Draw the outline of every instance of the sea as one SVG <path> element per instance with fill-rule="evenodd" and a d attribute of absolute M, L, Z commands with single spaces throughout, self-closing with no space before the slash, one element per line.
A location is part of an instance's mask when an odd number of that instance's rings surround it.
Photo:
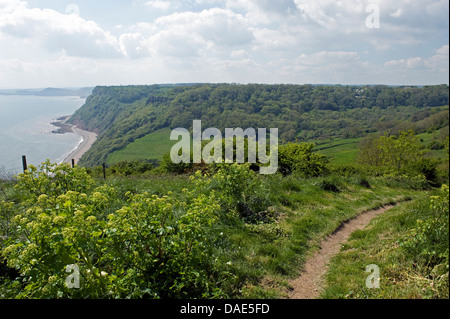
<path fill-rule="evenodd" d="M 26 156 L 27 164 L 38 166 L 49 158 L 52 163 L 61 163 L 82 141 L 82 137 L 75 133 L 67 133 L 63 134 L 51 133 L 58 128 L 50 124 L 61 117 L 71 115 L 85 103 L 86 99 L 77 97 L 59 97 L 16 95 L 0 95 L 0 178 L 13 176 L 23 171 L 22 162 L 22 156 Z"/>

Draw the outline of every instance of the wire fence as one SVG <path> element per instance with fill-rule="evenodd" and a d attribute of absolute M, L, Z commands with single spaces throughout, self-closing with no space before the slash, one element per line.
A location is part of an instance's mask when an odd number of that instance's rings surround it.
<path fill-rule="evenodd" d="M 22 156 L 22 167 L 9 168 L 7 169 L 3 166 L 0 165 L 0 180 L 9 181 L 14 180 L 15 176 L 16 176 L 21 173 L 26 171 L 28 166 L 26 156 Z M 103 175 L 106 180 L 106 166 L 104 162 L 103 164 Z M 73 159 L 72 158 L 71 163 L 72 168 L 76 167 L 75 166 L 75 160 Z"/>
<path fill-rule="evenodd" d="M 21 167 L 11 168 L 7 169 L 2 166 L 0 166 L 0 180 L 10 180 L 14 179 L 14 176 L 17 175 L 23 171 L 23 168 Z"/>
<path fill-rule="evenodd" d="M 25 155 L 23 155 L 22 158 L 22 167 L 18 167 L 10 168 L 6 169 L 4 166 L 0 165 L 0 180 L 13 180 L 15 176 L 27 170 L 27 160 Z"/>

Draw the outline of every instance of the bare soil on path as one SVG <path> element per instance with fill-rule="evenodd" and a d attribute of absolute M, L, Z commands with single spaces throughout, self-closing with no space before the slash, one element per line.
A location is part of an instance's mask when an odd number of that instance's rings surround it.
<path fill-rule="evenodd" d="M 299 277 L 289 282 L 292 289 L 289 295 L 289 299 L 314 299 L 318 298 L 323 287 L 323 277 L 326 273 L 328 269 L 328 264 L 331 258 L 339 252 L 342 244 L 346 242 L 353 231 L 364 229 L 369 224 L 372 219 L 394 207 L 396 205 L 387 205 L 375 210 L 366 211 L 351 219 L 344 222 L 329 236 L 320 243 L 320 250 L 316 252 L 313 256 L 306 261 L 302 272 Z"/>

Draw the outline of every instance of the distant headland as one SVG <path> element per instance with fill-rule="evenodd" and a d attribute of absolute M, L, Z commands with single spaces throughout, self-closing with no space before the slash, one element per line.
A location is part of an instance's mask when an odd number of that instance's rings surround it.
<path fill-rule="evenodd" d="M 50 96 L 48 97 L 55 96 L 76 96 L 82 98 L 87 98 L 92 92 L 94 88 L 92 87 L 85 87 L 81 88 L 55 88 L 33 89 L 0 89 L 0 95 L 18 95 L 41 96 Z"/>

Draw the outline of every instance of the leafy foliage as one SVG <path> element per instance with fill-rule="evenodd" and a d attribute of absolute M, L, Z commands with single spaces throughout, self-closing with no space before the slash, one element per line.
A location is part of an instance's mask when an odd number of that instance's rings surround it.
<path fill-rule="evenodd" d="M 41 167 L 42 171 L 32 167 L 30 171 L 18 176 L 16 189 L 23 200 L 18 204 L 2 201 L 0 207 L 2 243 L 0 247 L 2 257 L 6 260 L 8 268 L 2 269 L 0 277 L 5 276 L 1 291 L 4 297 L 25 298 L 204 298 L 227 297 L 227 292 L 223 289 L 236 278 L 226 270 L 228 266 L 221 250 L 216 250 L 210 239 L 220 237 L 213 225 L 219 223 L 238 223 L 242 219 L 250 222 L 269 221 L 268 213 L 260 214 L 268 206 L 267 192 L 261 189 L 256 174 L 248 169 L 248 165 L 223 165 L 212 177 L 204 176 L 199 172 L 191 177 L 193 190 L 184 189 L 178 194 L 157 195 L 146 192 L 135 193 L 128 191 L 121 197 L 115 187 L 106 185 L 95 187 L 83 168 L 72 169 L 65 164 L 57 165 L 46 162 Z M 67 266 L 75 266 L 80 272 L 80 288 L 72 288 L 67 285 Z M 54 191 L 45 194 L 48 185 L 53 185 Z M 73 184 L 66 181 L 66 174 L 73 177 Z M 87 184 L 79 182 L 81 177 L 86 178 Z M 2 268 L 7 265 L 2 261 Z M 10 274 L 15 269 L 18 273 Z"/>
<path fill-rule="evenodd" d="M 414 132 L 410 131 L 408 132 L 401 132 L 398 136 L 394 135 L 390 135 L 386 133 L 382 136 L 378 138 L 373 138 L 362 144 L 359 156 L 359 163 L 375 166 L 385 167 L 398 174 L 404 172 L 406 167 L 413 165 L 422 159 L 425 153 L 422 146 Z"/>
<path fill-rule="evenodd" d="M 108 173 L 118 176 L 122 176 L 141 175 L 151 171 L 155 168 L 155 161 L 122 161 L 108 167 Z"/>
<path fill-rule="evenodd" d="M 258 222 L 263 222 L 271 220 L 272 214 L 268 212 L 269 202 L 267 191 L 261 182 L 260 177 L 250 169 L 250 163 L 241 165 L 237 164 L 220 164 L 218 171 L 211 180 L 211 187 L 221 195 L 220 200 L 220 204 L 224 212 L 237 211 L 240 217 L 246 221 L 251 223 Z"/>
<path fill-rule="evenodd" d="M 30 193 L 25 186 L 33 182 L 26 174 L 18 177 L 14 195 L 0 202 L 0 297 L 5 298 L 218 298 L 241 297 L 254 298 L 280 296 L 276 290 L 267 287 L 265 278 L 269 278 L 271 287 L 282 286 L 286 276 L 296 275 L 298 263 L 319 238 L 331 232 L 341 223 L 361 211 L 416 191 L 404 187 L 406 179 L 398 181 L 394 188 L 386 187 L 385 178 L 335 177 L 331 176 L 305 179 L 294 174 L 284 177 L 280 174 L 262 176 L 251 171 L 248 164 L 223 164 L 206 174 L 199 171 L 191 176 L 157 176 L 151 179 L 117 177 L 85 184 L 79 183 L 54 193 L 42 194 L 37 189 Z M 80 274 L 80 288 L 68 288 L 66 281 L 71 274 L 66 270 L 69 265 L 78 267 Z M 35 173 L 34 182 L 43 185 L 54 183 L 55 173 L 41 174 Z M 329 182 L 338 187 L 340 192 L 331 194 L 324 182 Z M 76 168 L 76 174 L 85 174 L 84 169 Z M 51 172 L 62 170 L 56 165 Z"/>
<path fill-rule="evenodd" d="M 418 262 L 425 265 L 431 269 L 441 265 L 439 270 L 442 274 L 449 270 L 449 201 L 449 186 L 443 185 L 438 195 L 431 196 L 426 204 L 428 205 L 429 213 L 422 218 L 417 220 L 416 227 L 412 228 L 405 236 L 400 245 Z"/>
<path fill-rule="evenodd" d="M 305 144 L 289 143 L 284 145 L 279 146 L 279 163 L 280 171 L 284 176 L 295 172 L 296 173 L 308 177 L 316 177 L 327 173 L 327 169 L 328 159 L 323 155 L 313 152 L 314 144 Z"/>
<path fill-rule="evenodd" d="M 13 203 L 1 202 L 1 217 L 9 220 L 1 224 L 9 229 L 2 229 L 2 233 L 6 236 L 1 247 L 9 267 L 18 270 L 23 279 L 22 283 L 12 280 L 9 284 L 19 289 L 14 297 L 21 298 L 88 298 L 196 297 L 211 297 L 221 293 L 209 279 L 216 268 L 213 263 L 214 252 L 210 250 L 205 237 L 209 226 L 218 219 L 219 203 L 213 194 L 206 195 L 185 191 L 180 201 L 170 194 L 161 197 L 156 195 L 127 193 L 128 203 L 119 209 L 114 209 L 118 197 L 115 188 L 105 185 L 82 192 L 79 184 L 75 180 L 74 185 L 63 183 L 65 188 L 55 186 L 56 191 L 45 194 L 39 191 L 47 191 L 46 185 L 51 185 L 56 178 L 32 168 L 31 173 L 22 174 L 18 177 L 17 188 L 28 199 L 13 217 Z M 67 265 L 76 265 L 80 270 L 82 284 L 79 289 L 69 289 L 65 281 L 69 275 L 65 272 Z M 70 174 L 71 169 L 65 165 L 55 166 L 45 163 L 42 168 L 57 172 L 63 170 Z M 31 197 L 28 190 L 30 183 L 38 185 L 35 189 L 31 189 Z"/>
<path fill-rule="evenodd" d="M 21 193 L 22 198 L 34 201 L 42 194 L 54 197 L 65 194 L 68 191 L 86 192 L 90 190 L 94 183 L 93 179 L 88 175 L 85 168 L 77 167 L 72 169 L 68 163 L 63 163 L 58 165 L 47 160 L 38 168 L 30 164 L 25 172 L 18 175 L 20 182 L 16 184 L 15 188 Z"/>
<path fill-rule="evenodd" d="M 163 154 L 163 158 L 160 163 L 160 166 L 163 172 L 172 174 L 181 174 L 185 173 L 193 168 L 195 166 L 191 163 L 185 163 L 181 162 L 179 163 L 175 163 L 171 160 L 170 153 Z M 191 153 L 191 159 L 192 157 L 192 151 Z"/>
<path fill-rule="evenodd" d="M 73 115 L 69 122 L 98 133 L 98 139 L 91 149 L 82 159 L 82 163 L 87 166 L 100 165 L 107 160 L 108 155 L 124 148 L 139 138 L 163 128 L 173 129 L 179 127 L 190 129 L 193 120 L 201 120 L 205 127 L 216 127 L 222 131 L 226 128 L 271 127 L 279 128 L 281 141 L 287 142 L 335 137 L 347 138 L 364 136 L 368 133 L 376 131 L 392 131 L 407 122 L 408 127 L 401 130 L 414 129 L 418 132 L 430 128 L 441 128 L 448 124 L 448 111 L 439 107 L 448 105 L 448 86 L 406 87 L 370 86 L 361 87 L 345 86 L 280 85 L 259 85 L 200 84 L 196 85 L 164 85 L 142 86 L 96 87 L 84 106 Z"/>

